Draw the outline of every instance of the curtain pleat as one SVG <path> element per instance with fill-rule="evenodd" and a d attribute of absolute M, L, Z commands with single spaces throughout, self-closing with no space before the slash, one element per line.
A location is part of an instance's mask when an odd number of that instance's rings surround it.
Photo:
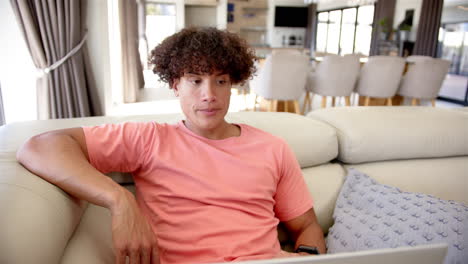
<path fill-rule="evenodd" d="M 415 45 L 413 51 L 413 55 L 419 55 L 437 57 L 437 52 L 438 36 L 443 6 L 443 0 L 423 0 L 419 22 L 417 35 Z"/>
<path fill-rule="evenodd" d="M 312 51 L 316 50 L 315 49 L 315 41 L 314 41 L 316 37 L 316 22 L 317 4 L 309 4 L 308 7 L 308 20 L 305 42 L 305 47 L 310 49 Z"/>
<path fill-rule="evenodd" d="M 124 97 L 124 103 L 131 103 L 136 102 L 139 89 L 144 87 L 143 68 L 140 59 L 138 48 L 138 13 L 136 0 L 120 0 L 120 15 L 121 21 L 120 25 L 121 33 L 122 55 L 122 63 L 123 61 L 122 69 Z"/>
<path fill-rule="evenodd" d="M 395 11 L 396 0 L 380 0 L 376 2 L 374 12 L 373 27 L 371 39 L 370 56 L 379 55 L 379 44 L 380 38 L 379 36 L 382 30 L 379 24 L 379 20 L 386 19 L 391 31 L 393 24 L 393 19 Z"/>
<path fill-rule="evenodd" d="M 86 31 L 85 26 L 85 12 L 86 0 L 79 1 L 71 0 L 10 0 L 34 63 L 39 70 L 50 66 L 64 57 L 80 43 Z M 103 114 L 99 101 L 98 94 L 90 68 L 86 43 L 80 50 L 55 69 L 37 78 L 38 119 L 83 117 Z"/>

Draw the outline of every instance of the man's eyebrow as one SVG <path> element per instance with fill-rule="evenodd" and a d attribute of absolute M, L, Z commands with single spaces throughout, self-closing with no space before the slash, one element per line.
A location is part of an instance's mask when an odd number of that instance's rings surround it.
<path fill-rule="evenodd" d="M 188 72 L 184 74 L 189 75 L 198 76 L 202 75 L 200 74 Z"/>

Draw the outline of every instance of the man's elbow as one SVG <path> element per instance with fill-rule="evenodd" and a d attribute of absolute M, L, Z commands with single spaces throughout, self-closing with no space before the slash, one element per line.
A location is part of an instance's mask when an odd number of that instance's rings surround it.
<path fill-rule="evenodd" d="M 34 166 L 34 163 L 39 161 L 44 154 L 46 154 L 48 148 L 53 147 L 55 139 L 55 134 L 48 132 L 42 134 L 36 135 L 30 138 L 18 149 L 16 153 L 16 157 L 17 161 L 28 169 Z"/>
<path fill-rule="evenodd" d="M 28 164 L 32 156 L 36 153 L 40 143 L 40 135 L 37 135 L 30 138 L 24 143 L 20 146 L 16 153 L 16 158 L 19 163 L 25 166 Z"/>

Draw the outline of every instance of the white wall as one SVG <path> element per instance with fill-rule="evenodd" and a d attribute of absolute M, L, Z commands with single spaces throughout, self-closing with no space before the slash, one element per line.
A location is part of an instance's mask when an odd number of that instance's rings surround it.
<path fill-rule="evenodd" d="M 0 38 L 0 80 L 3 97 L 4 108 L 7 123 L 37 119 L 36 86 L 36 69 L 33 63 L 14 14 L 9 1 L 0 1 Z"/>
<path fill-rule="evenodd" d="M 191 5 L 185 7 L 185 26 L 194 26 L 213 27 L 217 27 L 217 19 L 216 21 L 217 10 L 215 6 L 195 6 Z"/>
<path fill-rule="evenodd" d="M 109 35 L 108 16 L 108 5 L 107 1 L 96 1 L 88 0 L 87 7 L 87 20 L 86 22 L 88 30 L 88 38 L 86 42 L 90 58 L 91 68 L 98 92 L 101 106 L 103 109 L 104 114 L 109 113 L 112 106 L 112 87 L 110 71 Z"/>
<path fill-rule="evenodd" d="M 228 1 L 226 0 L 219 0 L 218 2 L 216 18 L 217 20 L 217 24 L 216 26 L 217 28 L 222 30 L 227 29 L 227 5 Z"/>
<path fill-rule="evenodd" d="M 348 5 L 348 0 L 325 0 L 323 1 L 319 1 L 318 5 L 317 6 L 317 10 L 319 11 L 333 9 L 341 8 L 349 6 Z"/>

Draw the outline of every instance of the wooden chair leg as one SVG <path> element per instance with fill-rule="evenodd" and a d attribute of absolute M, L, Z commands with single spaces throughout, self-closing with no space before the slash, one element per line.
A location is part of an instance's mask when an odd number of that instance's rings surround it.
<path fill-rule="evenodd" d="M 416 106 L 417 104 L 417 99 L 415 98 L 413 98 L 411 102 L 412 107 L 413 106 Z"/>
<path fill-rule="evenodd" d="M 346 106 L 350 106 L 351 105 L 350 100 L 350 96 L 346 96 L 345 99 L 345 104 Z"/>
<path fill-rule="evenodd" d="M 309 93 L 310 92 L 306 91 L 306 95 L 304 99 L 302 111 L 302 114 L 305 114 L 306 108 L 307 105 L 310 104 L 309 99 L 310 101 Z"/>
<path fill-rule="evenodd" d="M 390 97 L 388 98 L 387 99 L 387 106 L 392 106 L 392 98 Z"/>
<path fill-rule="evenodd" d="M 300 109 L 299 102 L 296 100 L 293 101 L 295 112 L 297 114 L 301 114 Z"/>
<path fill-rule="evenodd" d="M 436 101 L 437 100 L 433 99 L 431 101 L 433 107 L 437 106 L 436 105 Z"/>
<path fill-rule="evenodd" d="M 335 98 L 333 95 L 332 100 L 332 107 L 335 107 Z"/>
<path fill-rule="evenodd" d="M 365 100 L 364 106 L 369 106 L 370 102 L 370 98 L 371 97 L 367 96 L 366 95 Z"/>
<path fill-rule="evenodd" d="M 257 93 L 255 96 L 254 103 L 253 111 L 256 111 L 256 106 L 258 97 Z"/>
<path fill-rule="evenodd" d="M 284 112 L 289 112 L 289 101 L 284 101 Z"/>
<path fill-rule="evenodd" d="M 321 107 L 324 108 L 326 107 L 327 99 L 327 97 L 326 96 L 322 96 L 322 98 Z"/>
<path fill-rule="evenodd" d="M 273 110 L 272 108 L 273 112 L 277 112 L 278 108 L 278 100 L 273 100 Z"/>

